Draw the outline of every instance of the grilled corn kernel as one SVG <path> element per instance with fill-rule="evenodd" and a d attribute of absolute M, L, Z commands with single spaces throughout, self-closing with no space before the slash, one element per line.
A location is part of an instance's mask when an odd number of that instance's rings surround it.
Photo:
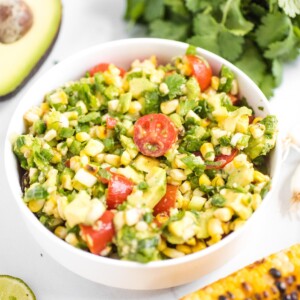
<path fill-rule="evenodd" d="M 260 206 L 260 205 L 262 201 L 262 197 L 260 196 L 261 195 L 256 193 L 252 195 L 252 200 L 251 205 L 254 211 L 255 210 Z"/>
<path fill-rule="evenodd" d="M 34 213 L 36 213 L 42 209 L 45 203 L 45 200 L 43 199 L 39 199 L 41 200 L 31 200 L 28 204 L 29 209 Z"/>
<path fill-rule="evenodd" d="M 269 176 L 265 175 L 262 173 L 256 170 L 254 170 L 254 174 L 253 175 L 254 181 L 260 183 L 264 182 L 269 181 Z"/>
<path fill-rule="evenodd" d="M 232 222 L 230 224 L 230 230 L 234 231 L 240 228 L 245 224 L 245 220 L 239 219 L 241 218 L 238 218 L 236 219 Z"/>
<path fill-rule="evenodd" d="M 65 241 L 69 244 L 76 247 L 78 243 L 78 240 L 75 234 L 73 233 L 68 233 L 65 238 Z"/>
<path fill-rule="evenodd" d="M 222 226 L 222 224 L 220 220 L 216 218 L 213 218 L 208 221 L 208 228 L 207 226 L 208 232 L 209 234 L 212 238 L 221 236 L 224 232 Z"/>
<path fill-rule="evenodd" d="M 192 251 L 193 253 L 196 252 L 200 251 L 206 248 L 207 247 L 205 243 L 201 241 L 198 241 L 196 245 L 192 247 Z"/>
<path fill-rule="evenodd" d="M 55 139 L 57 135 L 57 131 L 53 129 L 49 130 L 46 134 L 45 133 L 44 140 L 48 142 L 54 139 L 54 137 Z"/>
<path fill-rule="evenodd" d="M 65 228 L 67 227 L 62 226 L 58 226 L 54 231 L 55 235 L 60 238 L 63 239 L 65 239 L 68 233 L 67 229 Z"/>
<path fill-rule="evenodd" d="M 162 238 L 160 241 L 159 245 L 158 246 L 158 250 L 161 251 L 162 251 L 167 248 L 167 246 L 166 241 Z"/>
<path fill-rule="evenodd" d="M 86 145 L 84 149 L 84 151 L 87 155 L 92 157 L 96 156 L 96 155 L 101 153 L 104 149 L 105 148 L 104 144 L 100 141 L 95 139 L 90 139 Z"/>
<path fill-rule="evenodd" d="M 75 137 L 77 141 L 81 142 L 88 141 L 90 139 L 90 135 L 86 132 L 78 132 Z"/>
<path fill-rule="evenodd" d="M 136 101 L 132 101 L 130 104 L 129 108 L 128 113 L 134 115 L 140 112 L 142 108 L 142 106 L 140 102 Z"/>
<path fill-rule="evenodd" d="M 212 76 L 211 81 L 211 86 L 214 90 L 218 90 L 220 81 L 219 77 L 215 76 Z"/>
<path fill-rule="evenodd" d="M 131 161 L 131 158 L 129 153 L 127 153 L 129 152 L 125 150 L 122 154 L 121 157 L 120 163 L 123 165 L 127 166 Z"/>
<path fill-rule="evenodd" d="M 182 252 L 172 248 L 168 248 L 168 247 L 166 248 L 162 251 L 164 255 L 166 255 L 168 257 L 173 258 L 177 258 L 185 256 L 186 255 Z"/>
<path fill-rule="evenodd" d="M 205 143 L 200 147 L 200 151 L 202 155 L 206 160 L 213 161 L 215 158 L 215 154 L 213 146 L 211 143 Z"/>
<path fill-rule="evenodd" d="M 191 247 L 190 247 L 186 245 L 182 245 L 178 244 L 180 245 L 176 245 L 176 250 L 180 251 L 181 252 L 182 252 L 187 255 L 188 254 L 192 253 L 192 251 Z"/>
<path fill-rule="evenodd" d="M 156 218 L 157 222 L 161 224 L 165 223 L 169 218 L 167 214 L 157 214 L 155 218 Z"/>
<path fill-rule="evenodd" d="M 233 211 L 232 209 L 227 207 L 222 207 L 224 208 L 219 208 L 214 211 L 214 216 L 218 219 L 223 222 L 227 222 L 230 221 L 233 215 Z"/>
<path fill-rule="evenodd" d="M 176 100 L 166 101 L 161 103 L 160 108 L 162 112 L 163 113 L 167 115 L 172 113 L 175 112 L 179 104 L 179 101 L 175 99 Z"/>
<path fill-rule="evenodd" d="M 265 129 L 265 125 L 260 123 L 255 123 L 257 124 L 253 124 L 249 126 L 249 130 L 252 135 L 255 139 L 259 138 L 263 136 L 266 128 Z"/>
<path fill-rule="evenodd" d="M 173 169 L 169 172 L 169 176 L 173 178 L 174 180 L 179 181 L 183 181 L 187 179 L 187 177 L 183 170 L 179 169 Z"/>
<path fill-rule="evenodd" d="M 190 246 L 195 246 L 196 244 L 197 243 L 195 238 L 193 237 L 194 238 L 190 238 L 190 239 L 186 241 L 186 244 Z"/>
<path fill-rule="evenodd" d="M 120 156 L 112 154 L 106 154 L 104 158 L 104 161 L 109 164 L 115 167 L 118 167 L 120 164 L 121 160 Z"/>
<path fill-rule="evenodd" d="M 224 179 L 220 176 L 216 176 L 211 182 L 212 186 L 217 187 L 224 186 L 225 184 L 225 183 Z"/>
<path fill-rule="evenodd" d="M 201 119 L 200 126 L 201 124 L 201 126 L 206 128 L 211 122 L 208 118 L 204 118 L 206 119 Z"/>
<path fill-rule="evenodd" d="M 179 188 L 179 190 L 180 190 L 182 194 L 184 194 L 190 191 L 191 191 L 191 183 L 189 181 L 185 181 Z"/>
<path fill-rule="evenodd" d="M 255 124 L 261 121 L 262 120 L 264 119 L 261 117 L 257 117 L 253 120 L 252 124 Z"/>
<path fill-rule="evenodd" d="M 95 132 L 96 136 L 100 139 L 105 139 L 107 136 L 106 130 L 105 126 L 96 126 Z"/>
<path fill-rule="evenodd" d="M 207 175 L 206 174 L 202 174 L 199 178 L 199 185 L 211 185 L 211 181 Z"/>

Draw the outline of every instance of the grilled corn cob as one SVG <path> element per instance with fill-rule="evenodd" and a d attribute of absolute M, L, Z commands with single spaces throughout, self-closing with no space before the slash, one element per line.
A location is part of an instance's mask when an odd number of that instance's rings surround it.
<path fill-rule="evenodd" d="M 182 298 L 182 300 L 228 300 L 232 299 L 239 300 L 243 299 L 247 300 L 256 299 L 300 299 L 300 243 L 280 252 L 271 255 L 244 268 L 224 278 Z"/>

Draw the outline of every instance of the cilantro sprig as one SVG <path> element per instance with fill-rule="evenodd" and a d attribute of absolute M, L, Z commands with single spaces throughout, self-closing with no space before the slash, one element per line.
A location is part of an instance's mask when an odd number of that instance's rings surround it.
<path fill-rule="evenodd" d="M 294 60 L 299 54 L 300 46 L 300 15 L 300 8 L 296 1 L 276 0 L 262 0 L 258 1 L 242 0 L 127 0 L 127 7 L 125 19 L 133 23 L 141 23 L 146 25 L 149 36 L 184 41 L 190 44 L 212 51 L 232 62 L 250 76 L 269 99 L 273 94 L 273 89 L 281 83 L 283 62 Z"/>

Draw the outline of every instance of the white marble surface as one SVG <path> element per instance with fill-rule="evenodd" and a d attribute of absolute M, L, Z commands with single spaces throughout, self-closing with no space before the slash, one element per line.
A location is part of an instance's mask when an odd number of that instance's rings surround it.
<path fill-rule="evenodd" d="M 295 152 L 291 152 L 286 161 L 282 163 L 281 179 L 275 188 L 271 205 L 267 215 L 257 223 L 251 234 L 243 252 L 224 265 L 221 269 L 187 285 L 174 288 L 156 291 L 133 291 L 116 289 L 93 283 L 74 274 L 64 268 L 46 254 L 33 239 L 25 227 L 7 184 L 7 179 L 4 172 L 3 155 L 3 142 L 9 120 L 23 93 L 30 87 L 37 77 L 51 67 L 54 61 L 60 60 L 86 47 L 107 41 L 129 37 L 128 26 L 122 19 L 125 8 L 125 1 L 115 0 L 106 1 L 92 0 L 87 1 L 75 0 L 69 1 L 65 0 L 62 27 L 56 44 L 52 52 L 39 71 L 29 82 L 18 95 L 4 102 L 0 102 L 0 246 L 0 274 L 7 274 L 19 277 L 26 281 L 32 288 L 38 299 L 46 300 L 113 299 L 149 299 L 153 300 L 176 299 L 206 284 L 218 279 L 247 264 L 266 255 L 289 246 L 294 243 L 300 242 L 300 211 L 291 213 L 290 206 L 290 194 L 289 185 L 291 176 L 296 166 L 300 161 L 300 155 Z M 286 65 L 284 69 L 284 79 L 282 85 L 277 89 L 274 98 L 270 101 L 274 111 L 280 119 L 283 133 L 291 126 L 300 125 L 299 113 L 300 109 L 300 95 L 299 91 L 300 75 L 300 58 L 298 60 Z"/>

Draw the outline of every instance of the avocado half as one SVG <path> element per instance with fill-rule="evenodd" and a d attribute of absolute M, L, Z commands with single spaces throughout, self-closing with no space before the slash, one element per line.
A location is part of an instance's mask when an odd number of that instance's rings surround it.
<path fill-rule="evenodd" d="M 62 5 L 60 0 L 44 0 L 40 1 L 34 0 L 25 0 L 25 1 L 32 11 L 33 17 L 33 22 L 32 26 L 25 35 L 15 42 L 8 44 L 4 44 L 0 43 L 0 100 L 4 100 L 14 95 L 30 78 L 38 69 L 51 50 L 58 35 L 60 27 L 62 15 Z"/>

